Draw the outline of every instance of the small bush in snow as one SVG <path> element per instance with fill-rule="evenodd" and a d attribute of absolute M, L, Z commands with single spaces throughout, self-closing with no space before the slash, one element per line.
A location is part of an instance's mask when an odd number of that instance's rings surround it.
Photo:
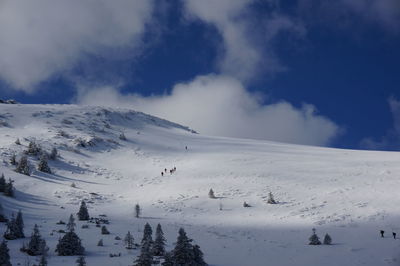
<path fill-rule="evenodd" d="M 208 194 L 209 198 L 215 199 L 216 198 L 214 194 L 214 191 L 211 189 L 210 189 Z"/>
<path fill-rule="evenodd" d="M 126 135 L 125 137 L 124 133 L 122 133 L 119 135 L 119 139 L 125 141 L 127 140 Z"/>
<path fill-rule="evenodd" d="M 52 160 L 56 160 L 58 156 L 58 150 L 54 147 L 53 147 L 49 156 L 50 159 Z"/>
<path fill-rule="evenodd" d="M 43 155 L 40 158 L 40 160 L 38 164 L 38 170 L 42 172 L 49 173 L 51 174 L 51 170 L 48 164 L 47 160 L 47 156 Z"/>
<path fill-rule="evenodd" d="M 102 235 L 106 235 L 110 234 L 110 233 L 107 228 L 107 227 L 103 225 L 101 228 L 101 233 Z"/>
<path fill-rule="evenodd" d="M 323 243 L 325 245 L 331 245 L 332 241 L 332 240 L 329 234 L 326 234 L 324 238 Z"/>
<path fill-rule="evenodd" d="M 0 192 L 4 192 L 5 191 L 6 183 L 5 177 L 3 173 L 0 175 Z"/>
<path fill-rule="evenodd" d="M 97 244 L 97 246 L 103 246 L 103 239 L 100 239 Z"/>
<path fill-rule="evenodd" d="M 267 203 L 272 204 L 276 204 L 277 203 L 274 198 L 272 192 L 269 192 L 268 196 L 268 200 Z"/>
<path fill-rule="evenodd" d="M 310 235 L 309 242 L 310 240 L 309 245 L 321 245 L 321 243 L 318 236 L 316 234 L 316 229 L 314 228 L 312 229 L 313 233 L 311 237 Z"/>
<path fill-rule="evenodd" d="M 19 138 L 17 138 L 15 142 L 15 144 L 20 145 L 21 145 Z"/>
<path fill-rule="evenodd" d="M 76 260 L 77 266 L 86 266 L 86 264 L 85 257 L 81 256 Z"/>
<path fill-rule="evenodd" d="M 16 155 L 14 154 L 12 154 L 10 158 L 10 164 L 16 166 L 17 164 Z"/>
<path fill-rule="evenodd" d="M 243 207 L 252 207 L 246 202 L 244 202 L 243 205 Z"/>

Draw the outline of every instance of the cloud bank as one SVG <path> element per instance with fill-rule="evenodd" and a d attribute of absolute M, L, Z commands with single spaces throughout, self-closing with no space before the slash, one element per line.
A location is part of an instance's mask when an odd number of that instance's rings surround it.
<path fill-rule="evenodd" d="M 131 108 L 186 125 L 204 134 L 243 138 L 264 139 L 285 142 L 314 145 L 329 145 L 340 133 L 340 127 L 327 118 L 317 114 L 314 106 L 305 104 L 300 108 L 296 108 L 289 103 L 284 101 L 272 104 L 263 105 L 258 96 L 248 92 L 240 81 L 229 76 L 208 75 L 196 77 L 192 82 L 176 84 L 169 95 L 146 97 L 134 94 L 126 95 L 121 95 L 113 88 L 108 87 L 92 90 L 82 91 L 77 100 L 79 104 L 114 106 L 122 106 Z"/>
<path fill-rule="evenodd" d="M 125 47 L 136 47 L 140 45 L 140 38 L 145 29 L 146 22 L 150 19 L 153 6 L 153 0 L 137 0 L 133 1 L 127 0 L 88 0 L 84 1 L 76 0 L 45 0 L 25 1 L 3 0 L 0 4 L 0 78 L 7 82 L 15 89 L 27 92 L 33 92 L 38 83 L 49 78 L 54 74 L 69 70 L 86 54 L 105 55 L 108 48 Z"/>
<path fill-rule="evenodd" d="M 393 120 L 393 127 L 383 136 L 380 139 L 368 138 L 363 139 L 360 144 L 361 148 L 375 150 L 400 150 L 400 101 L 393 97 L 389 97 L 388 102 Z"/>
<path fill-rule="evenodd" d="M 290 17 L 282 15 L 275 11 L 265 16 L 263 20 L 258 22 L 256 27 L 262 32 L 257 32 L 263 36 L 257 40 L 254 37 L 254 25 L 249 24 L 250 20 L 249 6 L 255 1 L 231 0 L 204 0 L 200 1 L 196 0 L 184 0 L 186 18 L 190 20 L 200 20 L 216 28 L 221 35 L 223 42 L 220 47 L 221 51 L 220 57 L 217 61 L 217 65 L 222 74 L 233 76 L 243 81 L 247 81 L 252 79 L 263 73 L 273 73 L 285 70 L 272 48 L 271 41 L 280 33 L 286 31 L 302 36 L 305 32 L 305 28 L 300 24 L 293 21 Z"/>

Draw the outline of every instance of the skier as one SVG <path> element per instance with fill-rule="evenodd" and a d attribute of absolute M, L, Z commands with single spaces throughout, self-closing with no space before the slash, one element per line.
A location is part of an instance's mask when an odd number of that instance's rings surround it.
<path fill-rule="evenodd" d="M 394 232 L 392 232 L 394 239 L 396 239 L 396 233 Z"/>
<path fill-rule="evenodd" d="M 381 237 L 384 238 L 384 231 L 382 230 L 380 230 Z"/>
<path fill-rule="evenodd" d="M 164 174 L 164 172 L 161 172 L 162 177 Z"/>

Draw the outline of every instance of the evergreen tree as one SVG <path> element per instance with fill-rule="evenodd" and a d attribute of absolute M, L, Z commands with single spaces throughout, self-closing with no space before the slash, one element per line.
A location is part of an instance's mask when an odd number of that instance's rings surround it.
<path fill-rule="evenodd" d="M 52 160 L 56 160 L 58 156 L 58 150 L 54 147 L 53 147 L 50 154 L 49 158 Z"/>
<path fill-rule="evenodd" d="M 5 192 L 6 182 L 4 174 L 2 173 L 0 177 L 0 192 Z"/>
<path fill-rule="evenodd" d="M 14 154 L 12 154 L 10 158 L 10 164 L 15 166 L 16 165 L 17 165 L 16 155 Z"/>
<path fill-rule="evenodd" d="M 22 156 L 15 170 L 17 172 L 26 175 L 30 176 L 30 165 L 29 167 L 27 156 Z"/>
<path fill-rule="evenodd" d="M 47 256 L 46 254 L 42 254 L 40 259 L 39 264 L 38 266 L 47 266 L 48 264 L 47 260 Z"/>
<path fill-rule="evenodd" d="M 103 246 L 103 239 L 100 239 L 97 244 L 97 246 Z"/>
<path fill-rule="evenodd" d="M 216 198 L 214 194 L 214 191 L 211 189 L 210 189 L 208 194 L 209 198 L 215 199 Z"/>
<path fill-rule="evenodd" d="M 160 224 L 158 224 L 156 228 L 155 238 L 152 250 L 154 256 L 163 256 L 165 253 L 165 244 L 166 240 Z"/>
<path fill-rule="evenodd" d="M 37 155 L 41 153 L 42 151 L 40 145 L 36 144 L 34 141 L 30 141 L 28 146 L 28 150 L 25 151 L 26 154 L 33 155 Z"/>
<path fill-rule="evenodd" d="M 174 265 L 193 265 L 195 257 L 192 244 L 191 245 L 192 240 L 187 237 L 186 233 L 183 228 L 179 228 L 179 234 L 177 240 L 176 245 L 172 252 L 172 260 L 174 263 Z"/>
<path fill-rule="evenodd" d="M 309 242 L 310 240 L 309 245 L 320 245 L 321 243 L 318 236 L 316 234 L 316 229 L 314 228 L 312 229 L 313 233 L 311 237 L 310 235 Z"/>
<path fill-rule="evenodd" d="M 208 264 L 204 261 L 203 257 L 203 253 L 198 245 L 194 245 L 193 248 L 194 257 L 194 261 L 193 265 L 200 266 L 205 266 Z"/>
<path fill-rule="evenodd" d="M 174 264 L 172 258 L 171 252 L 166 252 L 164 256 L 164 263 L 163 261 L 162 266 L 174 266 Z"/>
<path fill-rule="evenodd" d="M 84 248 L 81 243 L 81 240 L 74 231 L 69 231 L 61 238 L 60 238 L 55 251 L 57 252 L 59 256 L 68 256 L 83 255 L 84 253 Z"/>
<path fill-rule="evenodd" d="M 24 234 L 24 224 L 21 210 L 19 210 L 17 214 L 16 220 L 15 221 L 19 231 L 19 238 L 23 238 L 25 237 Z"/>
<path fill-rule="evenodd" d="M 3 266 L 12 266 L 11 262 L 10 261 L 9 248 L 8 250 L 7 244 L 5 240 L 4 239 L 0 245 L 0 265 Z"/>
<path fill-rule="evenodd" d="M 5 239 L 10 240 L 19 239 L 17 238 L 22 238 L 25 236 L 21 235 L 20 227 L 17 224 L 16 220 L 14 217 L 14 215 L 13 214 L 11 218 L 7 223 L 7 228 L 3 235 Z"/>
<path fill-rule="evenodd" d="M 28 246 L 26 250 L 27 253 L 32 256 L 42 255 L 46 252 L 47 252 L 46 242 L 41 236 L 37 225 L 35 224 L 31 238 L 28 244 Z"/>
<path fill-rule="evenodd" d="M 325 245 L 331 245 L 332 241 L 332 240 L 329 234 L 326 234 L 324 238 L 323 243 Z"/>
<path fill-rule="evenodd" d="M 7 219 L 4 213 L 3 207 L 1 203 L 0 204 L 0 222 L 7 222 Z"/>
<path fill-rule="evenodd" d="M 9 178 L 9 179 L 5 186 L 4 195 L 9 197 L 13 197 L 14 195 L 14 190 L 13 183 L 14 181 Z"/>
<path fill-rule="evenodd" d="M 15 142 L 15 144 L 20 145 L 21 145 L 20 140 L 18 137 Z"/>
<path fill-rule="evenodd" d="M 51 170 L 49 166 L 47 161 L 47 157 L 46 155 L 42 155 L 40 158 L 40 160 L 38 164 L 38 170 L 42 172 L 49 173 L 51 174 Z"/>
<path fill-rule="evenodd" d="M 74 231 L 76 224 L 75 225 L 75 220 L 72 214 L 71 214 L 69 218 L 69 220 L 66 226 L 68 231 L 70 232 L 74 232 Z"/>
<path fill-rule="evenodd" d="M 135 208 L 135 217 L 138 218 L 139 218 L 141 213 L 141 209 L 138 203 L 137 205 L 136 203 Z"/>
<path fill-rule="evenodd" d="M 153 256 L 151 251 L 151 247 L 152 243 L 151 244 L 151 239 L 147 237 L 145 238 L 144 236 L 144 238 L 141 245 L 141 251 L 139 257 L 135 260 L 134 264 L 135 262 L 134 266 L 151 266 L 153 263 Z"/>
<path fill-rule="evenodd" d="M 153 244 L 152 235 L 152 230 L 151 226 L 147 223 L 146 223 L 144 228 L 143 237 L 141 241 L 141 245 L 142 244 L 145 242 L 149 242 L 151 246 Z"/>
<path fill-rule="evenodd" d="M 129 230 L 128 232 L 124 239 L 125 245 L 127 249 L 133 249 L 134 245 L 134 238 L 130 232 Z"/>
<path fill-rule="evenodd" d="M 277 203 L 274 199 L 272 192 L 269 192 L 268 196 L 268 200 L 267 203 L 272 204 L 276 204 Z"/>
<path fill-rule="evenodd" d="M 125 141 L 127 140 L 125 135 L 123 134 L 125 133 L 121 133 L 119 136 L 119 139 Z"/>
<path fill-rule="evenodd" d="M 77 214 L 79 220 L 83 221 L 88 220 L 90 219 L 87 207 L 85 201 L 82 201 L 80 207 L 80 208 Z"/>
<path fill-rule="evenodd" d="M 101 234 L 106 235 L 110 234 L 110 233 L 105 225 L 104 224 L 101 228 Z"/>
<path fill-rule="evenodd" d="M 81 256 L 79 257 L 78 257 L 77 261 L 76 259 L 77 266 L 86 266 L 86 264 L 85 257 Z"/>

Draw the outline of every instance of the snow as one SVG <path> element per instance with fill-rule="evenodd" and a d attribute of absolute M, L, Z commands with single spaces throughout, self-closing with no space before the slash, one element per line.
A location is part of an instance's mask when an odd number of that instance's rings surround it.
<path fill-rule="evenodd" d="M 149 222 L 155 231 L 157 223 L 161 224 L 167 240 L 167 250 L 172 249 L 180 226 L 202 248 L 207 263 L 211 265 L 378 265 L 398 265 L 400 260 L 400 240 L 392 239 L 392 231 L 400 233 L 399 215 L 400 211 L 400 177 L 400 154 L 395 152 L 358 151 L 305 146 L 262 141 L 205 136 L 177 124 L 128 109 L 77 106 L 72 105 L 0 105 L 0 173 L 15 180 L 16 198 L 10 198 L 0 195 L 0 200 L 7 215 L 22 209 L 25 223 L 25 235 L 29 237 L 36 222 L 50 249 L 48 265 L 74 265 L 75 257 L 58 257 L 54 250 L 60 234 L 52 231 L 66 228 L 55 223 L 60 220 L 67 222 L 69 215 L 78 211 L 80 200 L 86 200 L 91 216 L 108 215 L 110 235 L 100 235 L 100 229 L 91 224 L 87 230 L 80 227 L 88 222 L 77 221 L 77 231 L 86 250 L 87 265 L 131 265 L 140 250 L 128 250 L 123 247 L 123 240 L 114 240 L 117 235 L 123 239 L 129 229 L 138 244 L 141 240 L 144 223 Z M 61 156 L 58 160 L 49 162 L 53 175 L 34 171 L 31 176 L 17 175 L 8 161 L 14 151 L 18 159 L 30 140 L 34 140 L 49 152 L 56 146 Z M 29 257 L 18 250 L 26 239 L 8 241 L 13 265 L 36 261 L 34 257 Z M 332 237 L 333 245 L 309 246 L 308 241 L 314 227 L 321 240 L 327 232 Z M 134 206 L 137 202 L 142 208 L 142 218 L 134 218 Z M 270 190 L 279 204 L 266 204 Z M 161 170 L 177 167 L 176 173 L 161 175 Z M 39 159 L 31 156 L 28 161 L 35 167 Z M 210 199 L 207 194 L 211 187 L 217 199 Z M 121 257 L 109 257 L 110 253 L 121 253 Z M 0 235 L 5 231 L 5 225 L 0 223 Z M 379 236 L 380 229 L 385 230 L 385 239 Z M 118 139 L 123 131 L 127 141 Z M 105 247 L 96 247 L 101 238 Z M 244 201 L 250 204 L 250 208 L 243 208 Z M 14 144 L 18 137 L 23 145 Z M 73 182 L 77 188 L 70 187 Z"/>

